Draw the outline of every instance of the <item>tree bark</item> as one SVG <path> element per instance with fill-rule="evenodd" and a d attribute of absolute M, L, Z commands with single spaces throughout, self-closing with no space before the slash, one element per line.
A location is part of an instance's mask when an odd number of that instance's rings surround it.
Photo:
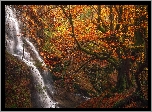
<path fill-rule="evenodd" d="M 113 6 L 115 7 L 117 14 L 118 12 L 118 22 L 116 26 L 115 30 L 119 30 L 120 26 L 120 25 L 122 22 L 122 18 L 123 6 L 121 4 L 119 7 L 119 11 L 115 5 Z"/>
<path fill-rule="evenodd" d="M 124 91 L 122 90 L 126 89 L 130 88 L 132 84 L 131 80 L 129 76 L 129 71 L 130 67 L 128 61 L 128 59 L 124 59 L 126 60 L 123 60 L 118 70 L 117 69 L 118 73 L 117 80 L 116 89 L 119 91 Z"/>
<path fill-rule="evenodd" d="M 123 68 L 124 62 L 123 60 L 118 70 L 118 72 L 117 81 L 116 88 L 119 92 L 119 90 L 123 90 L 124 88 L 124 75 L 125 77 L 123 70 L 124 72 L 124 66 Z"/>
<path fill-rule="evenodd" d="M 113 31 L 114 30 L 113 21 L 113 16 L 112 9 L 113 5 L 111 5 L 109 6 L 110 10 L 110 31 Z"/>

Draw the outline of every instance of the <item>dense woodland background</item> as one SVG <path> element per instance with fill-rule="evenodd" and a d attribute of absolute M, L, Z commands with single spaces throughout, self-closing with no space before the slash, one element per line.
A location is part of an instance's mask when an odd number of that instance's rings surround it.
<path fill-rule="evenodd" d="M 77 106 L 77 108 L 148 108 L 148 6 L 144 5 L 14 5 L 13 7 L 20 13 L 19 20 L 22 21 L 22 33 L 24 37 L 30 37 L 35 43 L 40 54 L 43 58 L 49 69 L 53 75 L 53 84 L 56 90 L 63 89 L 63 92 L 69 92 L 73 93 L 77 92 L 92 98 L 84 102 Z M 27 93 L 26 101 L 25 104 L 17 103 L 13 105 L 8 102 L 13 100 L 12 96 L 16 95 L 15 93 L 11 96 L 6 96 L 5 106 L 10 108 L 17 107 L 32 107 L 29 102 L 30 93 Z M 11 78 L 5 81 L 6 94 L 10 90 L 9 86 Z M 8 53 L 6 58 L 5 63 L 8 70 L 10 61 Z M 42 64 L 38 62 L 35 64 L 43 69 Z M 8 71 L 5 74 L 13 74 Z M 26 81 L 25 86 L 30 82 Z M 21 99 L 24 95 L 18 98 Z M 17 84 L 21 85 L 22 83 Z"/>

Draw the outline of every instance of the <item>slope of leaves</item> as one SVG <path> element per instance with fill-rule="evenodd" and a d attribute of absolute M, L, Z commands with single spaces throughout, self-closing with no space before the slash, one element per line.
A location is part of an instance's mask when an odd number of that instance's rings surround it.
<path fill-rule="evenodd" d="M 135 97 L 137 97 L 135 94 L 135 88 L 130 88 L 132 89 L 127 90 L 122 93 L 113 93 L 115 94 L 109 92 L 108 90 L 104 92 L 98 97 L 96 97 L 82 103 L 78 106 L 76 107 L 79 108 L 148 108 L 146 103 L 145 105 L 142 100 L 137 100 L 139 99 Z M 121 106 L 122 107 L 113 107 L 119 102 Z M 120 101 L 122 102 L 122 106 L 121 104 Z M 123 102 L 124 101 L 126 102 Z"/>
<path fill-rule="evenodd" d="M 5 108 L 31 108 L 32 106 L 31 99 L 30 82 L 31 84 L 30 77 L 30 69 L 22 62 L 15 57 L 5 51 Z"/>

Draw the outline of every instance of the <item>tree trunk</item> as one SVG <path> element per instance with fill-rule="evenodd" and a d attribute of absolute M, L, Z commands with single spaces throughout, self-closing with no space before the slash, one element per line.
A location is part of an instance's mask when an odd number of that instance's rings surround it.
<path fill-rule="evenodd" d="M 129 69 L 131 68 L 130 61 L 131 61 L 128 57 L 125 61 L 125 65 L 124 63 L 125 68 L 126 82 L 126 88 L 130 88 L 132 85 L 131 78 L 129 76 Z M 128 53 L 130 56 L 129 50 Z"/>
<path fill-rule="evenodd" d="M 114 30 L 113 21 L 113 16 L 112 9 L 113 5 L 111 5 L 109 6 L 110 10 L 110 31 L 113 31 Z"/>
<path fill-rule="evenodd" d="M 130 88 L 132 84 L 131 80 L 129 76 L 129 66 L 128 59 L 124 60 L 123 60 L 120 67 L 119 66 L 117 80 L 116 89 L 119 91 L 124 91 L 122 90 L 126 89 Z"/>
<path fill-rule="evenodd" d="M 124 62 L 123 61 L 120 67 L 119 66 L 117 79 L 116 89 L 119 91 L 119 90 L 123 90 L 124 88 L 124 82 L 125 84 L 124 79 L 124 75 L 125 77 L 123 70 L 124 72 L 124 67 L 123 66 Z"/>

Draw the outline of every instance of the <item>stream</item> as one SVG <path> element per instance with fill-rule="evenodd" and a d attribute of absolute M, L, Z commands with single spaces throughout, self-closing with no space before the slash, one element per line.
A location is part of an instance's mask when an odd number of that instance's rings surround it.
<path fill-rule="evenodd" d="M 60 96 L 58 97 L 56 92 L 53 88 L 53 82 L 51 76 L 51 74 L 43 60 L 40 56 L 37 50 L 30 39 L 27 37 L 22 36 L 20 27 L 20 22 L 17 18 L 16 16 L 17 12 L 15 9 L 9 6 L 5 6 L 5 45 L 6 49 L 9 53 L 23 61 L 31 70 L 31 73 L 33 77 L 32 84 L 33 82 L 34 88 L 35 90 L 39 90 L 38 92 L 34 91 L 31 95 L 32 99 L 32 102 L 34 102 L 34 108 L 55 108 L 70 107 L 69 103 L 70 104 L 74 102 L 74 105 L 89 98 L 82 96 L 78 94 L 72 95 L 68 93 L 62 94 L 64 96 Z M 45 70 L 41 70 L 35 65 L 36 61 L 38 61 L 46 68 Z M 61 101 L 61 97 L 66 97 L 68 96 L 69 100 L 67 106 L 65 103 L 65 98 L 63 98 Z M 25 45 L 26 42 L 26 47 Z M 24 50 L 24 55 L 23 53 Z"/>

